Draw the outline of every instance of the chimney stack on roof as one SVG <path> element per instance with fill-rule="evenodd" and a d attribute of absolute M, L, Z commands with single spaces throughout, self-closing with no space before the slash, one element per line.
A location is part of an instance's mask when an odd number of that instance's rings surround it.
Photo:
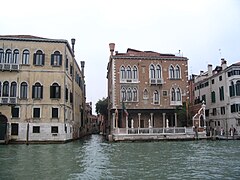
<path fill-rule="evenodd" d="M 221 58 L 221 64 L 222 70 L 223 70 L 227 68 L 227 61 L 223 58 Z"/>
<path fill-rule="evenodd" d="M 212 64 L 208 64 L 208 75 L 209 77 L 212 76 Z"/>
<path fill-rule="evenodd" d="M 112 56 L 115 48 L 115 43 L 109 43 L 109 46 L 110 50 Z"/>

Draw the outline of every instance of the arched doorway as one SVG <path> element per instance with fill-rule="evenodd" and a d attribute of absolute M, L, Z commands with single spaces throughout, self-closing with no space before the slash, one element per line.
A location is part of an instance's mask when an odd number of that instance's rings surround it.
<path fill-rule="evenodd" d="M 7 129 L 7 117 L 1 114 L 0 115 L 0 140 L 5 140 Z"/>

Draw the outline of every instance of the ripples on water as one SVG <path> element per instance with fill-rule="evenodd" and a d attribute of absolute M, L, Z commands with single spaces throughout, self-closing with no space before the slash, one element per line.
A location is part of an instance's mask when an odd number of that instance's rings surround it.
<path fill-rule="evenodd" d="M 70 179 L 74 180 L 83 179 L 147 179 L 240 179 L 240 141 L 170 141 L 153 142 L 115 143 L 109 143 L 103 140 L 102 136 L 94 135 L 82 140 L 64 144 L 36 145 L 14 145 L 0 146 L 0 179 L 51 179 Z"/>

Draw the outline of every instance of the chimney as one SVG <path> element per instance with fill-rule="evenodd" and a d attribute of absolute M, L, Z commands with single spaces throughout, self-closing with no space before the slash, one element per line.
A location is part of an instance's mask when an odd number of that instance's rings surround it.
<path fill-rule="evenodd" d="M 81 62 L 81 70 L 84 78 L 84 73 L 85 61 L 81 61 L 80 64 Z"/>
<path fill-rule="evenodd" d="M 221 64 L 222 70 L 223 70 L 227 68 L 227 61 L 223 58 L 221 58 Z"/>
<path fill-rule="evenodd" d="M 209 77 L 212 76 L 212 64 L 208 64 L 208 75 Z"/>
<path fill-rule="evenodd" d="M 74 54 L 74 50 L 75 40 L 73 37 L 71 40 L 73 55 Z"/>
<path fill-rule="evenodd" d="M 200 72 L 200 76 L 201 75 L 205 72 L 201 70 Z"/>
<path fill-rule="evenodd" d="M 115 43 L 109 43 L 109 46 L 110 50 L 112 56 L 115 48 Z"/>

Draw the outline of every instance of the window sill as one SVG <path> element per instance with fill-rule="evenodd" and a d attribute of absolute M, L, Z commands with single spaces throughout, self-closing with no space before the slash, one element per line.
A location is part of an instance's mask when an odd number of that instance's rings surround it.
<path fill-rule="evenodd" d="M 53 67 L 61 67 L 61 65 L 50 65 Z"/>

